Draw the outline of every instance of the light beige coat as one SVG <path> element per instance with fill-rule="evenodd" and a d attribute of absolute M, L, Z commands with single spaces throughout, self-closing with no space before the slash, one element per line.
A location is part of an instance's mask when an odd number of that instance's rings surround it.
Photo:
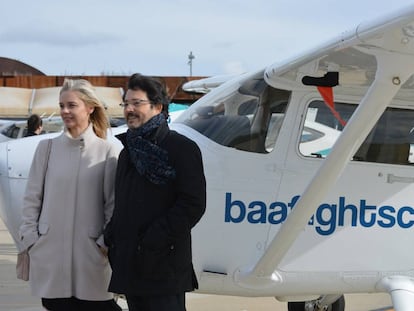
<path fill-rule="evenodd" d="M 40 141 L 31 166 L 24 199 L 23 214 L 23 223 L 20 229 L 21 238 L 24 246 L 29 247 L 30 261 L 30 282 L 33 295 L 45 298 L 60 298 L 73 296 L 86 300 L 109 300 L 113 295 L 107 292 L 111 272 L 107 258 L 102 253 L 96 243 L 103 245 L 103 229 L 111 217 L 114 205 L 114 185 L 118 150 L 106 141 L 97 137 L 91 126 L 79 137 L 73 140 L 67 132 L 52 140 L 51 152 L 45 181 L 43 206 L 38 220 L 42 199 L 42 184 L 43 168 L 47 147 L 47 140 Z"/>

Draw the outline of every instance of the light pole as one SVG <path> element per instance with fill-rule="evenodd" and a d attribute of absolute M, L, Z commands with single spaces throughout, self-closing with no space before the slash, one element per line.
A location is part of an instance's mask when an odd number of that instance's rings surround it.
<path fill-rule="evenodd" d="M 188 64 L 190 67 L 190 76 L 192 76 L 192 62 L 194 58 L 195 60 L 195 57 L 192 52 L 191 50 L 189 55 L 188 56 L 189 61 L 188 59 Z"/>

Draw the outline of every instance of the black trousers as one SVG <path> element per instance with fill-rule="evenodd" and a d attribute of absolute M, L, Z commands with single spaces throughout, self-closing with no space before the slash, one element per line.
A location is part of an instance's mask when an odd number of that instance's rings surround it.
<path fill-rule="evenodd" d="M 148 296 L 133 296 L 127 295 L 126 297 L 129 311 L 185 311 L 185 293 L 174 295 Z"/>
<path fill-rule="evenodd" d="M 52 299 L 46 298 L 42 298 L 42 306 L 48 310 L 53 311 L 114 311 L 121 311 L 121 308 L 113 299 L 105 301 L 97 301 L 81 300 L 72 296 L 71 298 L 56 298 Z"/>

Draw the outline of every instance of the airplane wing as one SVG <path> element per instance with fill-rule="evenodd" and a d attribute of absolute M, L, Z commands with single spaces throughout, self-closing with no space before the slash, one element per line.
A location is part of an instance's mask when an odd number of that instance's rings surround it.
<path fill-rule="evenodd" d="M 183 83 L 182 89 L 187 92 L 200 93 L 204 94 L 219 86 L 237 76 L 238 75 L 217 75 L 219 76 L 215 76 L 207 78 L 197 80 L 193 80 L 185 83 L 184 85 Z"/>
<path fill-rule="evenodd" d="M 347 88 L 356 94 L 365 94 L 357 109 L 326 159 L 309 184 L 287 219 L 273 239 L 263 255 L 254 267 L 239 271 L 235 278 L 244 286 L 253 287 L 257 284 L 265 284 L 263 280 L 268 279 L 268 284 L 279 281 L 278 268 L 287 253 L 314 213 L 318 205 L 330 191 L 352 157 L 369 133 L 391 100 L 400 89 L 412 88 L 414 68 L 414 5 L 372 23 L 362 24 L 332 41 L 309 52 L 287 61 L 282 65 L 271 65 L 265 71 L 265 80 L 274 87 L 291 89 L 329 85 L 328 73 L 338 73 L 339 82 L 332 84 L 334 91 Z"/>

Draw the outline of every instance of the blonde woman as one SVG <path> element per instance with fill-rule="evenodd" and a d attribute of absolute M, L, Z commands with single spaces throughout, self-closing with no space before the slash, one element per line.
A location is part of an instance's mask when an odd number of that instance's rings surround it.
<path fill-rule="evenodd" d="M 52 141 L 44 184 L 37 182 L 43 178 L 48 141 L 44 140 L 39 143 L 30 170 L 24 199 L 23 214 L 23 223 L 20 229 L 21 238 L 30 255 L 30 283 L 33 295 L 41 297 L 43 306 L 48 310 L 121 310 L 113 299 L 113 295 L 107 291 L 111 273 L 103 240 L 102 233 L 112 214 L 114 203 L 114 185 L 117 157 L 118 153 L 115 147 L 105 140 L 109 123 L 105 111 L 92 86 L 88 81 L 66 79 L 60 92 L 59 104 L 61 116 L 65 126 L 64 132 Z"/>

